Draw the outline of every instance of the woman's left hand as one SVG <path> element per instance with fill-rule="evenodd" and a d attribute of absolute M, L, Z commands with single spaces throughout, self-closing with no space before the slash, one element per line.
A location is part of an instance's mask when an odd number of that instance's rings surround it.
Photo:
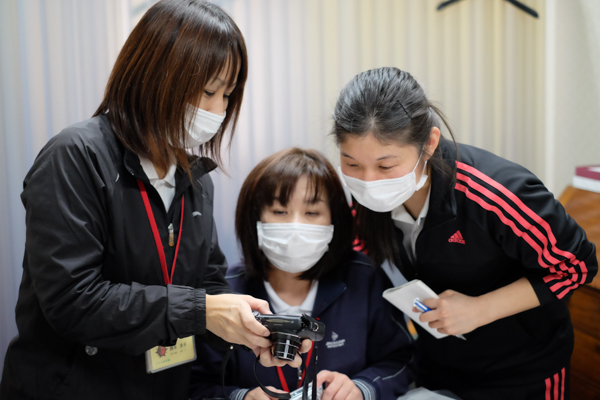
<path fill-rule="evenodd" d="M 363 395 L 362 393 L 355 384 L 347 375 L 334 371 L 322 370 L 317 375 L 317 387 L 321 386 L 324 383 L 328 383 L 323 393 L 322 400 L 363 400 Z"/>
<path fill-rule="evenodd" d="M 294 361 L 287 361 L 278 359 L 273 356 L 271 347 L 266 348 L 259 348 L 253 349 L 256 356 L 260 356 L 260 362 L 263 366 L 267 367 L 271 367 L 276 366 L 281 367 L 287 365 L 297 368 L 301 366 L 302 358 L 296 353 Z M 304 339 L 298 351 L 301 353 L 307 353 L 312 346 L 312 342 L 308 339 Z"/>
<path fill-rule="evenodd" d="M 441 333 L 452 335 L 456 335 L 468 333 L 485 324 L 485 312 L 478 297 L 473 297 L 462 294 L 452 290 L 447 290 L 440 294 L 438 299 L 430 298 L 422 302 L 433 311 L 423 312 L 418 318 L 423 322 L 428 322 L 430 327 L 436 329 Z"/>
<path fill-rule="evenodd" d="M 422 313 L 419 317 L 422 322 L 428 322 L 431 328 L 436 328 L 439 332 L 451 335 L 455 335 L 468 333 L 479 327 L 500 319 L 540 306 L 539 300 L 531 284 L 527 278 L 523 277 L 512 283 L 477 297 L 468 296 L 451 290 L 446 290 L 436 299 L 427 299 L 422 302 L 433 311 Z"/>

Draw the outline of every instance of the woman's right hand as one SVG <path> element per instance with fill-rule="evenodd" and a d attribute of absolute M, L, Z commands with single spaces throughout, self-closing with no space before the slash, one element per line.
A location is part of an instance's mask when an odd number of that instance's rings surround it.
<path fill-rule="evenodd" d="M 224 340 L 231 343 L 244 345 L 253 350 L 257 350 L 270 348 L 271 343 L 268 337 L 270 333 L 268 329 L 256 320 L 251 311 L 256 310 L 263 314 L 272 314 L 266 301 L 257 299 L 251 296 L 231 294 L 210 295 L 206 294 L 206 329 L 210 331 Z"/>
<path fill-rule="evenodd" d="M 260 387 L 256 387 L 256 388 L 248 392 L 244 398 L 244 400 L 279 400 L 266 394 Z M 268 389 L 275 392 L 280 393 L 286 393 L 283 391 L 275 388 L 271 386 L 267 386 Z"/>
<path fill-rule="evenodd" d="M 248 295 L 226 294 L 219 295 L 206 295 L 206 329 L 230 343 L 241 344 L 253 350 L 256 355 L 260 357 L 261 364 L 266 367 L 289 365 L 293 367 L 300 367 L 302 360 L 297 354 L 293 361 L 278 360 L 271 354 L 271 343 L 269 339 L 270 333 L 268 329 L 258 322 L 251 311 L 256 310 L 263 314 L 272 314 L 266 301 L 258 299 Z M 302 354 L 308 352 L 312 344 L 310 340 L 304 339 L 299 350 Z"/>

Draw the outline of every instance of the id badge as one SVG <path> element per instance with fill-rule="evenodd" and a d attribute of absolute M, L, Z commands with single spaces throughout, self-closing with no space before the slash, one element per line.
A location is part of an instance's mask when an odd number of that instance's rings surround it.
<path fill-rule="evenodd" d="M 303 395 L 303 389 L 302 387 L 295 390 L 290 393 L 290 400 L 301 400 Z M 322 385 L 317 388 L 317 400 L 321 400 L 323 393 L 323 385 Z M 310 382 L 308 385 L 307 392 L 309 400 L 310 399 L 312 398 L 312 386 L 314 382 Z"/>
<path fill-rule="evenodd" d="M 175 345 L 166 347 L 158 346 L 146 351 L 146 369 L 147 373 L 155 373 L 186 363 L 194 361 L 197 357 L 196 353 L 194 336 L 190 336 L 190 337 L 178 339 Z"/>

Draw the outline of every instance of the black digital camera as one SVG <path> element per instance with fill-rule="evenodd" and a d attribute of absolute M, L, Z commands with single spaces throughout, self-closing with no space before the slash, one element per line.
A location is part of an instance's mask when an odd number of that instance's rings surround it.
<path fill-rule="evenodd" d="M 270 339 L 273 342 L 272 351 L 273 356 L 279 359 L 292 361 L 297 353 L 303 339 L 309 339 L 313 341 L 321 341 L 325 333 L 325 324 L 305 314 L 301 316 L 260 314 L 258 311 L 254 311 L 255 318 L 271 332 Z"/>

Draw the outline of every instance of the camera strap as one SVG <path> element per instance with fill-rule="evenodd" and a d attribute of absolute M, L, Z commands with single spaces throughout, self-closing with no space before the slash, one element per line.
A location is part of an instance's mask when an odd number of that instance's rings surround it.
<path fill-rule="evenodd" d="M 309 364 L 312 359 L 312 355 L 314 347 L 317 342 L 312 342 L 311 348 L 308 352 L 306 358 L 303 362 L 307 367 L 306 369 L 303 369 L 302 366 L 298 367 L 299 373 L 298 379 L 298 383 L 296 388 L 301 388 L 305 378 L 306 371 L 308 368 Z M 276 367 L 281 386 L 282 389 L 287 392 L 292 392 L 289 388 L 284 374 L 282 368 L 283 367 Z"/>
<path fill-rule="evenodd" d="M 290 393 L 284 393 L 274 392 L 269 389 L 261 383 L 257 375 L 256 370 L 257 364 L 258 364 L 260 360 L 260 356 L 259 354 L 256 358 L 254 365 L 254 373 L 256 380 L 263 391 L 268 395 L 274 398 L 276 398 L 282 400 L 289 400 L 291 397 Z"/>
<path fill-rule="evenodd" d="M 254 365 L 254 374 L 257 381 L 262 390 L 268 395 L 274 398 L 282 400 L 288 400 L 291 398 L 290 393 L 280 393 L 274 392 L 270 390 L 261 383 L 256 373 L 256 367 L 260 359 L 260 354 L 256 358 Z M 223 393 L 226 400 L 230 400 L 225 389 L 225 381 L 226 367 L 229 360 L 238 345 L 230 345 L 230 346 L 223 359 L 221 365 L 222 387 Z M 303 400 L 307 400 L 304 397 L 304 393 L 308 390 L 305 388 L 303 391 Z M 306 368 L 303 361 L 302 366 L 305 373 Z M 313 393 L 313 400 L 316 400 L 315 395 L 317 393 Z M 316 370 L 316 361 L 315 363 L 315 372 Z M 316 379 L 316 375 L 312 376 Z M 242 348 L 246 348 L 243 345 Z"/>
<path fill-rule="evenodd" d="M 312 400 L 317 400 L 317 375 L 318 355 L 318 347 L 316 342 L 315 341 L 314 350 L 313 373 L 313 377 L 312 382 L 313 380 L 312 395 Z"/>
<path fill-rule="evenodd" d="M 226 400 L 230 400 L 225 390 L 225 381 L 226 367 L 229 360 L 229 359 L 237 346 L 232 344 L 231 344 L 223 359 L 221 366 L 222 386 L 224 396 Z"/>
<path fill-rule="evenodd" d="M 316 375 L 318 360 L 318 349 L 317 342 L 313 342 L 314 355 L 313 362 L 312 386 L 312 400 L 317 400 L 317 384 L 316 386 L 317 380 Z M 308 400 L 308 380 L 306 376 L 303 383 L 302 400 Z M 308 364 L 307 367 L 308 369 Z"/>
<path fill-rule="evenodd" d="M 257 381 L 262 390 L 268 395 L 274 398 L 282 400 L 289 400 L 291 397 L 290 393 L 284 393 L 274 392 L 269 389 L 261 383 L 257 375 L 256 370 L 257 365 L 260 360 L 260 354 L 256 359 L 254 365 L 254 374 Z M 316 374 L 318 361 L 318 348 L 316 342 L 313 342 L 314 349 L 312 381 L 312 400 L 317 400 Z M 309 365 L 303 361 L 301 365 L 302 369 L 302 374 L 305 378 L 302 387 L 302 400 L 308 400 L 308 388 L 309 380 L 306 376 Z"/>

